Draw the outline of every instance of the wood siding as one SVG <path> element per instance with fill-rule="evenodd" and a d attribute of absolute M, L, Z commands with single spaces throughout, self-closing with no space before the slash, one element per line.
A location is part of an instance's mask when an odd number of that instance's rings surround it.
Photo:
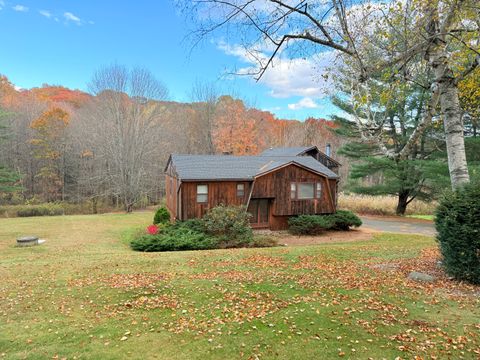
<path fill-rule="evenodd" d="M 293 164 L 267 174 L 256 179 L 254 185 L 252 194 L 252 198 L 272 198 L 272 216 L 286 216 L 306 214 L 314 214 L 331 213 L 335 212 L 335 192 L 336 186 L 332 189 L 331 182 L 336 183 L 336 180 L 330 180 L 329 184 L 326 178 L 320 175 L 311 172 Z M 290 186 L 291 182 L 321 183 L 322 187 L 321 198 L 317 199 L 301 200 L 295 200 L 290 198 Z"/>
<path fill-rule="evenodd" d="M 293 215 L 333 213 L 336 208 L 337 186 L 337 179 L 328 179 L 321 175 L 314 173 L 296 165 L 292 164 L 258 177 L 255 181 L 252 189 L 252 182 L 244 181 L 192 181 L 180 182 L 173 166 L 169 166 L 166 172 L 165 184 L 166 194 L 166 205 L 172 216 L 172 220 L 184 220 L 203 217 L 209 209 L 221 204 L 230 205 L 246 205 L 251 194 L 251 199 L 268 199 L 268 225 L 273 230 L 287 229 L 288 225 L 288 217 Z M 320 183 L 322 187 L 321 197 L 317 199 L 298 200 L 290 198 L 290 186 L 292 182 Z M 208 185 L 207 203 L 197 203 L 197 185 Z M 237 185 L 240 183 L 244 184 L 244 193 L 242 197 L 237 197 Z"/>
<path fill-rule="evenodd" d="M 250 191 L 250 183 L 245 181 L 219 181 L 213 182 L 209 181 L 207 182 L 183 182 L 181 186 L 182 212 L 181 220 L 185 220 L 193 218 L 200 218 L 211 208 L 221 204 L 230 205 L 246 205 Z M 208 185 L 208 201 L 205 203 L 197 203 L 197 185 Z M 244 197 L 237 197 L 237 184 L 240 183 L 244 184 Z"/>
<path fill-rule="evenodd" d="M 165 188 L 166 206 L 170 213 L 171 217 L 173 221 L 179 218 L 178 209 L 178 191 L 180 183 L 177 178 L 167 174 L 165 177 Z"/>

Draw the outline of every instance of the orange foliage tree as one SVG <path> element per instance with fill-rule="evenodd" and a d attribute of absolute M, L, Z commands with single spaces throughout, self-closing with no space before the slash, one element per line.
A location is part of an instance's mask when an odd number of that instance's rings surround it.
<path fill-rule="evenodd" d="M 64 200 L 64 184 L 65 168 L 64 163 L 66 146 L 65 135 L 65 131 L 69 123 L 70 115 L 64 110 L 58 107 L 54 107 L 44 112 L 36 119 L 31 123 L 31 127 L 34 131 L 34 136 L 31 141 L 34 146 L 34 156 L 41 161 L 42 165 L 36 177 L 41 184 L 40 188 L 43 189 L 43 198 L 47 201 Z"/>
<path fill-rule="evenodd" d="M 79 90 L 73 90 L 60 86 L 54 86 L 44 85 L 40 88 L 34 88 L 29 91 L 38 99 L 38 100 L 51 103 L 63 103 L 71 105 L 75 108 L 79 108 L 87 102 L 92 96 Z"/>
<path fill-rule="evenodd" d="M 248 113 L 242 101 L 228 96 L 221 96 L 216 107 L 213 135 L 213 142 L 217 152 L 231 153 L 235 155 L 245 155 L 258 153 L 257 132 L 256 124 L 254 119 L 248 116 Z"/>

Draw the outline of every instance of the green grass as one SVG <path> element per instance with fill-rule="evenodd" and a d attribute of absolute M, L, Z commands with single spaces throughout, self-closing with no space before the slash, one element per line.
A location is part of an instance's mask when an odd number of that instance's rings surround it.
<path fill-rule="evenodd" d="M 433 221 L 434 219 L 434 215 L 423 215 L 416 214 L 412 215 L 407 215 L 407 217 L 414 218 L 418 219 L 429 220 Z"/>
<path fill-rule="evenodd" d="M 151 221 L 152 213 L 137 213 L 129 215 L 66 216 L 42 218 L 0 219 L 0 359 L 51 359 L 55 357 L 73 359 L 150 359 L 298 359 L 323 358 L 387 359 L 437 356 L 441 358 L 478 358 L 480 306 L 479 299 L 469 293 L 478 289 L 445 280 L 426 286 L 406 281 L 405 274 L 411 263 L 421 257 L 430 262 L 427 251 L 437 246 L 431 237 L 379 234 L 371 241 L 338 243 L 304 247 L 218 250 L 196 252 L 146 253 L 132 252 L 128 246 L 128 238 Z M 48 241 L 42 246 L 27 248 L 14 247 L 15 237 L 26 234 L 37 234 Z M 400 271 L 382 271 L 371 267 L 375 263 L 401 264 Z"/>

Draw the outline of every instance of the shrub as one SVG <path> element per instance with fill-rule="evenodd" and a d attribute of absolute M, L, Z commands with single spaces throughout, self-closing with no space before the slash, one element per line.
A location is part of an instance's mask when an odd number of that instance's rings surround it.
<path fill-rule="evenodd" d="M 314 215 L 301 215 L 296 217 L 292 217 L 288 219 L 289 230 L 292 234 L 299 235 L 316 235 L 332 227 L 332 220 L 328 216 Z"/>
<path fill-rule="evenodd" d="M 243 206 L 228 206 L 220 205 L 209 210 L 203 219 L 203 224 L 206 234 L 216 237 L 218 239 L 220 247 L 231 247 L 248 246 L 252 241 L 253 237 L 253 233 L 249 223 L 250 215 Z"/>
<path fill-rule="evenodd" d="M 194 232 L 183 229 L 173 233 L 162 233 L 155 235 L 145 234 L 134 240 L 130 244 L 132 249 L 138 251 L 150 252 L 167 251 L 192 250 L 197 250 L 212 249 L 216 247 L 216 242 L 214 238 L 209 237 L 202 233 Z"/>
<path fill-rule="evenodd" d="M 162 205 L 156 212 L 154 216 L 154 219 L 153 224 L 157 225 L 158 224 L 164 224 L 170 222 L 170 214 L 168 210 L 164 207 Z"/>
<path fill-rule="evenodd" d="M 178 221 L 170 227 L 172 229 L 185 228 L 193 231 L 205 233 L 205 227 L 203 222 L 202 219 L 188 219 L 190 220 L 182 221 Z"/>
<path fill-rule="evenodd" d="M 142 233 L 130 243 L 131 249 L 138 251 L 150 252 L 165 251 L 196 250 L 213 249 L 219 247 L 219 240 L 213 236 L 207 235 L 204 228 L 203 221 L 199 219 L 193 219 L 181 222 L 179 221 L 173 224 L 168 223 L 161 226 L 156 226 L 157 234 L 150 233 L 148 234 Z"/>
<path fill-rule="evenodd" d="M 358 227 L 362 225 L 362 222 L 359 217 L 350 211 L 338 210 L 335 214 L 321 215 L 301 215 L 296 217 L 292 217 L 288 220 L 289 230 L 292 234 L 299 235 L 316 235 L 328 230 L 347 230 L 351 227 Z"/>
<path fill-rule="evenodd" d="M 437 238 L 443 259 L 443 264 L 447 273 L 459 280 L 465 280 L 476 284 L 480 284 L 480 181 L 469 184 L 462 188 L 448 194 L 442 199 L 436 212 L 435 221 L 436 229 L 438 233 Z"/>
<path fill-rule="evenodd" d="M 331 219 L 332 223 L 331 229 L 338 230 L 349 230 L 350 227 L 361 227 L 362 223 L 361 219 L 357 215 L 350 211 L 346 210 L 339 210 L 334 214 L 330 215 L 326 215 Z"/>

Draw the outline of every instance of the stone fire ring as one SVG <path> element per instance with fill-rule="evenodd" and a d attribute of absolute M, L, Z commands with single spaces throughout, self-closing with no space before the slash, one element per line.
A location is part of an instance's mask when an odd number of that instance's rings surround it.
<path fill-rule="evenodd" d="M 27 246 L 31 246 L 38 245 L 39 243 L 39 238 L 35 236 L 27 236 L 23 237 L 17 238 L 17 246 L 23 247 Z"/>

